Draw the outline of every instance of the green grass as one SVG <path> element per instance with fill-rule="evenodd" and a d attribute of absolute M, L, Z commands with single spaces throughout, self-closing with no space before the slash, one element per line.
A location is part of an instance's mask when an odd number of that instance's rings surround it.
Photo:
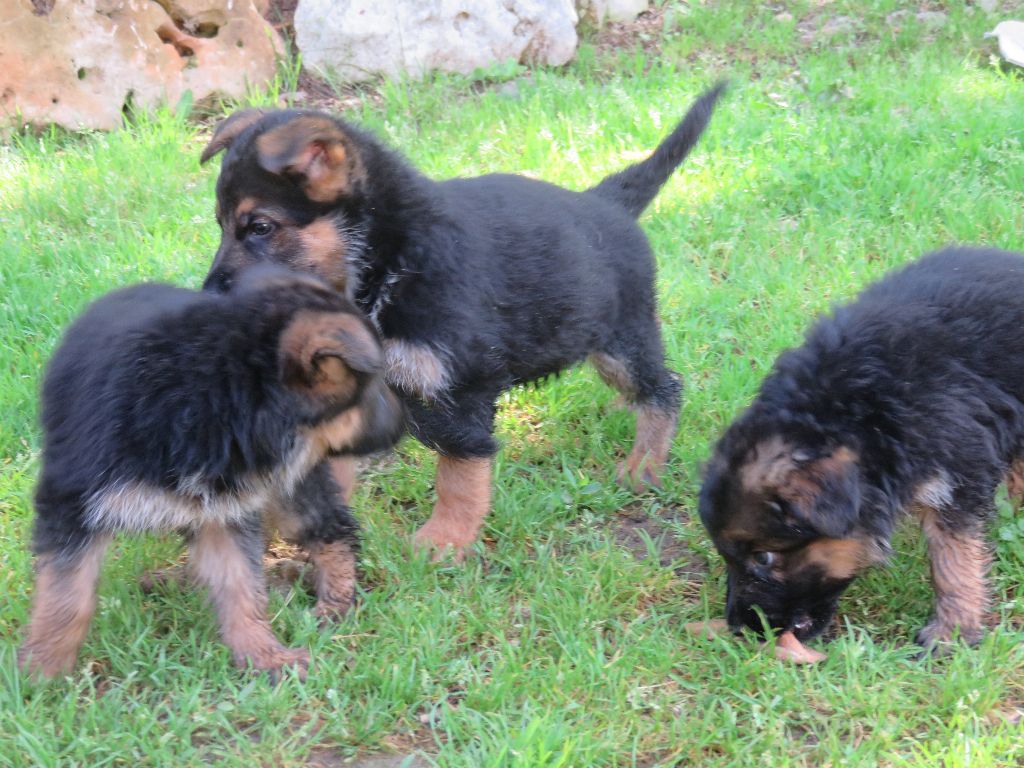
<path fill-rule="evenodd" d="M 581 189 L 654 146 L 703 87 L 724 74 L 735 83 L 698 149 L 641 219 L 660 261 L 659 291 L 669 361 L 686 379 L 687 393 L 666 490 L 637 498 L 613 486 L 611 469 L 631 443 L 632 422 L 590 370 L 576 370 L 540 388 L 512 391 L 502 401 L 495 506 L 485 529 L 485 553 L 459 569 L 410 558 L 408 540 L 431 508 L 433 458 L 411 440 L 364 478 L 355 503 L 365 527 L 364 593 L 357 609 L 330 633 L 317 632 L 305 593 L 272 597 L 272 624 L 287 641 L 312 647 L 315 667 L 308 681 L 270 682 L 234 671 L 201 595 L 174 589 L 144 596 L 135 584 L 139 573 L 177 557 L 177 543 L 162 539 L 124 540 L 111 549 L 101 582 L 99 611 L 73 677 L 42 685 L 16 674 L 13 655 L 29 607 L 31 492 L 37 461 L 36 391 L 41 368 L 65 324 L 92 298 L 116 286 L 149 278 L 199 286 L 217 244 L 212 202 L 216 169 L 197 166 L 208 130 L 168 111 L 110 135 L 26 137 L 0 149 L 0 591 L 0 764 L 15 766 L 302 766 L 315 757 L 332 765 L 358 753 L 423 751 L 441 766 L 1005 766 L 1024 763 L 1022 730 L 1004 717 L 1024 707 L 1024 528 L 1005 502 L 993 527 L 994 626 L 979 648 L 920 662 L 910 641 L 931 610 L 924 548 L 910 526 L 897 539 L 893 567 L 875 570 L 852 587 L 840 606 L 843 628 L 823 664 L 809 669 L 778 664 L 752 643 L 687 637 L 681 625 L 722 612 L 724 575 L 693 512 L 700 463 L 729 419 L 749 401 L 779 350 L 797 342 L 811 315 L 928 249 L 958 240 L 1024 250 L 1024 79 L 993 66 L 981 36 L 996 20 L 951 2 L 945 26 L 933 31 L 909 17 L 897 32 L 885 19 L 899 3 L 791 3 L 787 21 L 758 3 L 668 4 L 659 53 L 607 52 L 586 41 L 573 65 L 520 78 L 516 96 L 454 77 L 383 85 L 357 100 L 346 116 L 367 125 L 435 178 L 511 169 Z M 669 519 L 669 532 L 687 545 L 667 568 L 617 545 L 625 512 Z M 825 42 L 801 39 L 827 19 L 823 12 L 854 18 L 853 28 Z M 1001 3 L 1005 17 L 1020 16 L 1021 3 Z"/>

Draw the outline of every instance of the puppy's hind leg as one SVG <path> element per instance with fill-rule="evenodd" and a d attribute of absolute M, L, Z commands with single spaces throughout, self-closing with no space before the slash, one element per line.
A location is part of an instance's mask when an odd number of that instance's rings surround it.
<path fill-rule="evenodd" d="M 106 535 L 88 535 L 86 539 L 64 549 L 40 553 L 36 563 L 35 594 L 26 638 L 18 652 L 18 663 L 23 670 L 49 677 L 71 672 L 95 610 L 96 602 L 96 585 L 104 552 L 111 538 Z"/>
<path fill-rule="evenodd" d="M 241 526 L 210 523 L 201 527 L 191 540 L 191 563 L 198 581 L 206 586 L 218 617 L 223 640 L 232 652 L 235 664 L 243 668 L 249 664 L 258 669 L 266 669 L 275 679 L 285 666 L 295 666 L 300 677 L 304 678 L 309 664 L 309 654 L 306 649 L 285 647 L 278 640 L 271 629 L 266 611 L 267 600 L 262 568 L 263 536 L 258 522 Z"/>
<path fill-rule="evenodd" d="M 970 645 L 979 641 L 983 631 L 983 616 L 988 604 L 986 574 L 989 562 L 989 555 L 983 535 L 982 521 L 972 521 L 965 527 L 954 528 L 932 507 L 918 506 L 917 510 L 927 541 L 935 599 L 934 618 L 918 633 L 917 642 L 930 650 L 937 649 L 957 636 Z"/>
<path fill-rule="evenodd" d="M 632 405 L 637 415 L 636 434 L 634 445 L 626 460 L 619 466 L 617 476 L 619 482 L 638 491 L 644 483 L 661 487 L 661 475 L 667 462 L 672 441 L 676 431 L 682 387 L 678 375 L 665 368 L 657 325 L 652 321 L 649 328 L 642 329 L 628 342 L 615 343 L 607 350 L 591 354 L 590 360 L 604 381 L 621 393 L 626 401 Z"/>

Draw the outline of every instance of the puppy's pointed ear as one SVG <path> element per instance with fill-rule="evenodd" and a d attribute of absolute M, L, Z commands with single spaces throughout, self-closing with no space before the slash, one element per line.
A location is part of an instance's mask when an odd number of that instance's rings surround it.
<path fill-rule="evenodd" d="M 809 527 L 830 538 L 842 538 L 848 535 L 857 521 L 860 507 L 860 484 L 858 458 L 854 452 L 845 447 L 840 447 L 827 456 L 815 455 L 808 452 L 795 451 L 792 456 L 793 467 L 785 476 L 776 489 L 779 496 L 789 504 L 789 513 L 800 523 Z"/>
<path fill-rule="evenodd" d="M 227 149 L 242 132 L 262 118 L 266 113 L 264 109 L 253 108 L 238 111 L 219 122 L 215 128 L 213 136 L 203 151 L 200 157 L 200 165 L 204 164 L 221 151 Z"/>
<path fill-rule="evenodd" d="M 313 312 L 305 311 L 296 314 L 281 336 L 278 347 L 278 356 L 281 380 L 288 387 L 319 397 L 348 398 L 357 391 L 359 374 L 375 374 L 381 370 L 383 357 L 380 345 L 374 333 L 355 315 L 344 313 Z"/>
<path fill-rule="evenodd" d="M 272 174 L 285 176 L 298 183 L 311 201 L 331 204 L 352 191 L 358 158 L 349 150 L 350 142 L 340 126 L 331 118 L 321 115 L 304 115 L 289 121 L 262 134 L 256 141 L 260 166 Z"/>

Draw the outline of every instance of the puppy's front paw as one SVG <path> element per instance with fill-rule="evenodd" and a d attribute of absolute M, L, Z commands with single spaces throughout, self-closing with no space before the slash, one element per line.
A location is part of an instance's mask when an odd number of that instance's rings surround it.
<path fill-rule="evenodd" d="M 414 547 L 419 551 L 428 551 L 432 553 L 432 558 L 436 563 L 451 557 L 457 563 L 463 562 L 475 541 L 477 531 L 468 527 L 457 527 L 441 523 L 431 518 L 414 534 Z"/>
<path fill-rule="evenodd" d="M 638 462 L 628 460 L 618 465 L 616 475 L 617 482 L 622 486 L 636 493 L 640 493 L 648 487 L 662 488 L 662 483 L 656 467 L 649 460 L 642 460 Z"/>
<path fill-rule="evenodd" d="M 353 590 L 347 597 L 331 594 L 319 596 L 313 611 L 321 628 L 341 619 L 344 615 L 350 611 L 354 602 L 354 584 Z"/>
<path fill-rule="evenodd" d="M 22 672 L 29 675 L 35 675 L 48 680 L 69 673 L 73 670 L 77 657 L 77 650 L 71 650 L 52 647 L 43 642 L 27 642 L 19 648 L 17 655 L 17 663 Z"/>

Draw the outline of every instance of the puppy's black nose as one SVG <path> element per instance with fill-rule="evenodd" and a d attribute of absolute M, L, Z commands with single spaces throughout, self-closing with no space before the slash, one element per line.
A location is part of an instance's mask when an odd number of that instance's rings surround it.
<path fill-rule="evenodd" d="M 208 275 L 202 286 L 203 291 L 214 293 L 226 293 L 230 288 L 233 282 L 231 274 L 221 270 L 216 270 Z"/>
<path fill-rule="evenodd" d="M 795 617 L 791 624 L 790 628 L 798 637 L 803 634 L 809 633 L 813 626 L 813 620 L 805 614 L 802 614 Z"/>

